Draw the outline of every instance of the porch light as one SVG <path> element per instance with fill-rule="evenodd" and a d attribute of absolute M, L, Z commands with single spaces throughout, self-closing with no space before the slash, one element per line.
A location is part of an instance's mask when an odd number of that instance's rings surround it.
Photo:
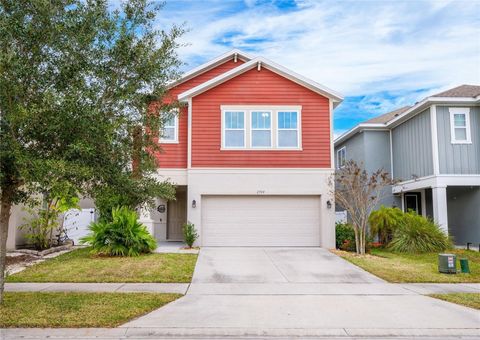
<path fill-rule="evenodd" d="M 325 203 L 327 204 L 327 208 L 330 209 L 332 208 L 332 204 L 330 200 L 329 200 Z"/>
<path fill-rule="evenodd" d="M 192 208 L 196 208 L 196 200 L 192 200 Z"/>

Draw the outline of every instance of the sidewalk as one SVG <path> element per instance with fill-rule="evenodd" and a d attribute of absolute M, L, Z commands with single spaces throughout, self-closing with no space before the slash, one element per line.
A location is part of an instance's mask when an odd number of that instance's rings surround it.
<path fill-rule="evenodd" d="M 390 283 L 368 283 L 364 284 L 338 283 L 277 283 L 273 284 L 239 283 L 159 283 L 6 283 L 5 290 L 11 292 L 102 292 L 141 292 L 186 294 L 199 295 L 255 295 L 259 294 L 266 295 L 381 295 L 418 295 L 460 293 L 480 293 L 480 283 L 458 283 L 454 284 L 444 283 L 404 283 L 400 284 Z"/>
<path fill-rule="evenodd" d="M 189 286 L 189 283 L 5 283 L 5 291 L 10 292 L 117 292 L 121 293 L 134 292 L 165 293 L 185 294 Z"/>

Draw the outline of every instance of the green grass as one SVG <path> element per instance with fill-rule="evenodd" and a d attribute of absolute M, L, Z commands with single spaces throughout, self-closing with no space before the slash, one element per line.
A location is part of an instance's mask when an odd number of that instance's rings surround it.
<path fill-rule="evenodd" d="M 446 301 L 461 305 L 480 310 L 480 293 L 451 293 L 449 294 L 433 294 L 429 296 Z"/>
<path fill-rule="evenodd" d="M 70 292 L 66 293 L 18 292 L 6 292 L 4 304 L 0 306 L 0 328 L 15 327 L 35 327 L 48 328 L 70 327 L 74 328 L 85 327 L 116 327 L 131 319 L 145 314 L 178 298 L 182 295 L 174 294 L 130 293 L 77 293 Z"/>
<path fill-rule="evenodd" d="M 480 253 L 475 251 L 459 250 L 447 251 L 457 255 L 457 266 L 459 267 L 458 258 L 468 258 L 471 274 L 442 274 L 438 272 L 438 253 L 416 254 L 407 254 L 395 253 L 385 250 L 373 249 L 371 254 L 360 256 L 352 253 L 341 251 L 333 251 L 347 260 L 373 274 L 390 282 L 395 282 L 399 283 L 404 282 L 420 283 L 424 282 L 433 283 L 469 283 L 480 282 Z"/>
<path fill-rule="evenodd" d="M 56 257 L 30 267 L 21 272 L 8 277 L 8 282 L 123 282 L 127 283 L 156 282 L 170 283 L 174 282 L 189 283 L 192 277 L 197 257 L 195 254 L 151 254 L 134 257 L 105 257 L 90 255 L 90 248 L 82 248 Z"/>

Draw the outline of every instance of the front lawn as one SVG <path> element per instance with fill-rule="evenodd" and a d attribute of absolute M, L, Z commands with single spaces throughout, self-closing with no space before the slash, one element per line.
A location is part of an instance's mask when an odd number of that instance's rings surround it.
<path fill-rule="evenodd" d="M 170 302 L 182 296 L 177 294 L 126 293 L 59 293 L 19 292 L 6 292 L 4 305 L 0 306 L 0 328 L 17 327 L 61 328 L 66 327 L 116 327 L 134 318 L 145 314 Z"/>
<path fill-rule="evenodd" d="M 458 258 L 469 258 L 469 263 L 471 274 L 440 274 L 438 271 L 438 253 L 416 254 L 405 254 L 395 253 L 385 250 L 373 249 L 371 253 L 364 256 L 360 256 L 353 253 L 342 251 L 334 251 L 334 253 L 373 274 L 387 281 L 399 283 L 404 282 L 420 283 L 424 282 L 435 283 L 469 283 L 480 282 L 480 253 L 475 251 L 459 250 L 447 251 L 457 255 L 457 265 L 459 270 Z"/>
<path fill-rule="evenodd" d="M 480 293 L 452 293 L 448 294 L 437 294 L 429 295 L 432 297 L 461 305 L 462 305 L 480 310 Z"/>
<path fill-rule="evenodd" d="M 21 272 L 8 277 L 8 282 L 108 282 L 137 283 L 145 282 L 182 283 L 190 283 L 197 259 L 196 254 L 152 254 L 135 257 L 106 257 L 91 255 L 89 248 L 82 248 L 45 261 L 30 267 Z"/>

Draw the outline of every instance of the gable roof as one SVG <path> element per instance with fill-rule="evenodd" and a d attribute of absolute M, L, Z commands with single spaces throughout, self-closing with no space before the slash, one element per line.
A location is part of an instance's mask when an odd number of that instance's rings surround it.
<path fill-rule="evenodd" d="M 387 123 L 393 119 L 406 111 L 412 107 L 410 106 L 405 106 L 403 107 L 395 110 L 378 116 L 366 121 L 365 124 L 366 124 L 373 123 L 371 124 L 383 123 L 383 124 Z"/>
<path fill-rule="evenodd" d="M 169 88 L 176 86 L 201 74 L 206 72 L 224 63 L 229 60 L 237 58 L 245 62 L 250 61 L 254 57 L 238 49 L 233 49 L 209 61 L 190 70 L 186 72 L 178 79 L 169 84 Z"/>
<path fill-rule="evenodd" d="M 470 97 L 474 98 L 480 96 L 480 86 L 474 85 L 463 85 L 456 87 L 437 94 L 432 97 Z"/>
<path fill-rule="evenodd" d="M 288 69 L 265 58 L 261 57 L 256 57 L 247 62 L 195 87 L 178 95 L 178 100 L 185 101 L 225 82 L 247 71 L 257 67 L 259 68 L 263 67 L 315 92 L 328 98 L 334 102 L 334 106 L 338 105 L 343 100 L 343 96 L 339 93 L 329 88 Z"/>
<path fill-rule="evenodd" d="M 394 128 L 418 113 L 423 111 L 431 105 L 435 104 L 450 103 L 459 105 L 466 104 L 476 104 L 480 103 L 480 86 L 476 85 L 462 85 L 428 97 L 410 107 L 404 107 L 369 120 L 361 123 L 355 126 L 335 139 L 333 144 L 337 145 L 348 139 L 357 133 L 367 129 L 389 129 Z"/>

